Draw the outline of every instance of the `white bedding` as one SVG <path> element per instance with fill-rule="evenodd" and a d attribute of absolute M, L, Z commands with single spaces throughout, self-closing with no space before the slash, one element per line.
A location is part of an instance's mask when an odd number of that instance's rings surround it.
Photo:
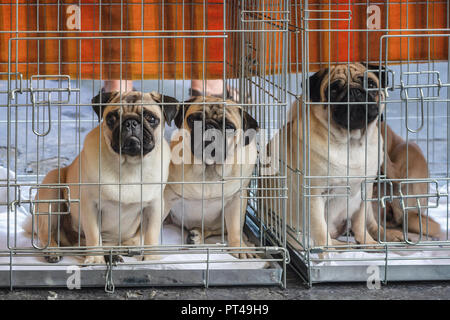
<path fill-rule="evenodd" d="M 388 256 L 389 265 L 450 265 L 450 245 L 447 245 L 445 250 L 441 245 L 440 250 L 427 250 L 427 247 L 420 247 L 424 250 L 418 250 L 410 251 L 389 249 Z M 355 265 L 385 265 L 386 253 L 354 251 L 354 252 L 329 253 L 328 258 L 330 261 L 313 262 L 314 265 L 346 266 Z M 450 230 L 448 236 L 447 234 L 449 219 L 446 212 L 450 212 L 450 204 L 447 196 L 442 196 L 439 200 L 439 206 L 428 210 L 428 215 L 441 225 L 441 235 L 440 240 L 449 242 Z M 439 190 L 442 195 L 447 195 L 447 186 L 443 185 Z M 429 198 L 429 206 L 435 205 L 436 198 Z M 415 245 L 409 245 L 408 249 L 418 248 Z M 312 256 L 313 259 L 318 259 L 318 255 L 314 254 Z M 434 194 L 436 190 L 430 190 L 430 194 Z M 342 238 L 341 241 L 347 241 L 346 238 Z"/>
<path fill-rule="evenodd" d="M 209 269 L 259 269 L 267 267 L 267 262 L 263 261 L 253 262 L 246 261 L 244 262 L 227 253 L 210 253 L 209 256 L 205 253 L 183 253 L 181 254 L 168 254 L 161 257 L 160 263 L 150 264 L 141 262 L 135 257 L 123 257 L 125 262 L 136 263 L 132 268 L 141 268 L 168 270 L 207 269 L 207 261 L 210 261 Z M 24 230 L 22 226 L 29 215 L 27 206 L 25 205 L 10 214 L 10 246 L 19 247 L 32 248 L 31 241 L 31 235 Z M 13 260 L 15 270 L 22 269 L 47 269 L 50 267 L 43 257 L 15 257 Z M 180 227 L 173 225 L 164 225 L 162 239 L 164 245 L 179 245 L 183 243 L 181 237 L 181 231 Z M 7 211 L 5 206 L 0 206 L 0 253 L 4 252 L 8 248 L 7 243 L 7 234 L 8 218 Z M 80 265 L 83 261 L 81 258 L 66 256 L 58 263 L 51 265 L 52 270 L 59 269 L 66 269 L 68 265 Z M 8 255 L 4 257 L 0 256 L 0 270 L 8 270 L 10 259 Z M 0 186 L 0 202 L 6 202 L 6 188 Z M 0 166 L 0 181 L 6 178 L 6 170 Z M 220 239 L 212 237 L 208 242 L 213 244 Z M 22 266 L 25 264 L 33 264 L 30 266 Z M 17 225 L 15 222 L 15 216 L 17 216 Z M 223 261 L 232 261 L 230 262 L 221 262 Z M 3 180 L 0 184 L 4 184 Z M 127 268 L 131 268 L 128 264 Z"/>
<path fill-rule="evenodd" d="M 163 255 L 160 263 L 152 264 L 142 264 L 134 257 L 123 257 L 125 262 L 136 263 L 132 268 L 142 268 L 168 270 L 207 269 L 207 254 L 189 253 Z M 389 265 L 404 264 L 412 265 L 435 264 L 450 264 L 450 248 L 445 251 L 389 251 Z M 356 251 L 354 252 L 330 253 L 328 257 L 331 261 L 312 262 L 317 265 L 362 265 L 373 264 L 384 265 L 385 253 L 380 253 Z M 267 262 L 243 262 L 229 254 L 223 253 L 211 253 L 209 257 L 210 269 L 259 269 L 267 267 Z M 29 213 L 27 207 L 17 207 L 17 212 L 10 217 L 10 244 L 17 240 L 14 246 L 31 248 L 31 235 L 25 232 L 21 226 Z M 49 266 L 42 257 L 13 257 L 14 269 L 48 269 Z M 441 197 L 438 208 L 429 210 L 429 215 L 441 225 L 444 239 L 446 239 L 447 221 L 447 197 Z M 162 240 L 164 245 L 178 245 L 182 244 L 180 228 L 174 225 L 164 225 Z M 7 250 L 7 214 L 5 206 L 0 206 L 0 252 Z M 72 257 L 64 257 L 61 262 L 51 266 L 52 270 L 61 268 L 66 269 L 68 264 L 78 265 L 83 262 L 80 258 Z M 0 270 L 9 268 L 9 257 L 0 257 Z M 0 188 L 0 202 L 6 201 L 6 188 Z M 0 166 L 0 181 L 6 177 L 6 170 Z M 212 238 L 207 243 L 213 243 L 219 239 Z M 311 258 L 319 258 L 316 254 Z M 14 219 L 17 215 L 17 225 Z M 32 264 L 26 267 L 22 264 Z M 234 262 L 221 262 L 230 260 Z M 446 188 L 441 192 L 446 193 Z M 418 258 L 413 260 L 410 258 Z"/>

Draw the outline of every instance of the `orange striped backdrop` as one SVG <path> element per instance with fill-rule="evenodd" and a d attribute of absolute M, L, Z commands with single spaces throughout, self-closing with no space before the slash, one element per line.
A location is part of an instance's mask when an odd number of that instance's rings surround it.
<path fill-rule="evenodd" d="M 57 0 L 41 0 L 38 7 L 35 1 L 22 1 L 17 8 L 18 25 L 16 25 L 16 5 L 1 5 L 0 22 L 2 30 L 19 31 L 11 34 L 0 34 L 0 72 L 7 72 L 9 38 L 20 38 L 24 40 L 12 41 L 12 72 L 20 72 L 26 77 L 35 74 L 66 74 L 83 78 L 108 79 L 175 78 L 184 78 L 223 77 L 223 37 L 224 33 L 223 2 L 217 1 L 187 1 L 183 8 L 178 1 L 173 0 L 165 1 L 163 6 L 158 0 L 147 1 L 135 0 L 123 2 L 103 0 L 101 7 L 98 0 L 81 1 L 81 34 L 67 28 L 67 20 L 71 15 L 66 12 L 71 3 L 78 5 L 80 1 L 64 1 L 64 5 L 59 5 Z M 30 40 L 31 37 L 71 37 L 84 37 L 84 39 L 61 39 Z M 188 30 L 217 30 L 222 32 L 192 32 Z M 87 39 L 100 36 L 113 38 L 111 39 Z M 187 30 L 186 32 L 170 32 L 170 30 Z M 184 35 L 191 38 L 169 38 Z M 162 30 L 168 31 L 163 33 L 151 32 Z M 118 38 L 130 36 L 136 39 Z M 34 31 L 29 34 L 22 31 Z M 203 39 L 203 35 L 210 37 Z"/>
<path fill-rule="evenodd" d="M 184 9 L 178 0 L 166 0 L 163 5 L 158 0 L 128 0 L 122 5 L 116 0 L 63 1 L 49 0 L 33 1 L 20 0 L 17 9 L 15 4 L 1 4 L 0 19 L 1 30 L 18 32 L 0 34 L 0 72 L 8 72 L 8 42 L 11 37 L 23 39 L 11 42 L 11 72 L 20 72 L 26 77 L 36 74 L 68 74 L 74 77 L 86 79 L 125 79 L 222 78 L 224 66 L 224 37 L 226 28 L 223 16 L 223 1 L 185 1 Z M 380 37 L 388 33 L 384 31 L 365 31 L 368 14 L 365 0 L 350 1 L 336 0 L 331 1 L 311 0 L 309 4 L 309 10 L 330 10 L 319 12 L 310 12 L 308 26 L 310 69 L 318 68 L 321 63 L 353 61 L 379 61 Z M 399 0 L 391 0 L 388 5 L 383 1 L 377 1 L 381 14 L 381 29 L 403 29 L 403 31 L 390 31 L 388 35 L 424 33 L 417 31 L 404 31 L 404 29 L 429 29 L 448 28 L 447 0 L 429 0 L 428 4 L 417 1 L 407 4 Z M 429 40 L 425 38 L 401 39 L 389 39 L 388 55 L 381 58 L 396 62 L 407 61 L 448 60 L 448 36 Z M 82 33 L 69 31 L 66 23 L 69 15 L 66 11 L 70 4 L 80 4 Z M 296 24 L 295 17 L 304 16 L 304 11 L 292 1 L 291 23 Z M 33 40 L 32 37 L 63 37 L 81 36 L 86 38 L 71 40 Z M 301 52 L 296 52 L 296 45 L 291 45 L 291 54 L 294 61 L 301 63 Z M 163 38 L 117 39 L 124 36 L 145 37 L 159 36 Z M 108 36 L 113 39 L 87 39 L 87 37 Z M 231 42 L 226 39 L 227 53 L 232 51 Z M 292 33 L 291 44 L 295 43 L 299 33 Z M 238 13 L 227 9 L 227 18 Z M 167 38 L 184 35 L 194 38 Z M 203 35 L 218 37 L 201 39 Z M 347 11 L 351 11 L 351 19 L 347 21 L 348 15 Z M 186 32 L 169 32 L 182 29 Z M 425 33 L 448 33 L 427 31 Z"/>
<path fill-rule="evenodd" d="M 367 18 L 373 15 L 373 12 L 367 13 L 367 1 L 363 0 L 350 1 L 346 0 L 323 1 L 319 0 L 311 0 L 309 4 L 309 10 L 324 10 L 320 12 L 309 11 L 310 18 L 308 22 L 309 52 L 310 70 L 318 69 L 321 64 L 336 63 L 336 62 L 379 61 L 380 49 L 380 40 L 383 35 L 432 34 L 442 34 L 447 35 L 442 37 L 424 38 L 413 37 L 408 40 L 407 38 L 393 37 L 383 41 L 382 60 L 386 59 L 391 63 L 398 63 L 406 61 L 448 60 L 448 18 L 448 1 L 444 0 L 414 1 L 407 2 L 398 0 L 382 1 L 373 1 L 380 9 L 380 31 L 367 31 Z M 405 31 L 405 29 L 428 29 L 427 31 Z M 297 56 L 294 45 L 291 52 L 293 57 Z M 442 29 L 447 27 L 447 31 L 433 31 L 429 29 Z M 297 7 L 297 16 L 302 15 L 301 8 Z M 396 30 L 400 29 L 404 30 L 387 32 L 382 29 Z M 387 57 L 385 50 L 388 43 Z M 348 21 L 349 15 L 351 11 L 351 19 Z M 302 57 L 298 56 L 298 61 L 300 62 Z M 292 19 L 296 19 L 293 14 Z"/>

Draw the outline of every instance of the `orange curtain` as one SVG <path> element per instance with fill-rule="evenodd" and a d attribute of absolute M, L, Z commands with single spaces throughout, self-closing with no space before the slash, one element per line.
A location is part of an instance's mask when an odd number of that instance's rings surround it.
<path fill-rule="evenodd" d="M 67 1 L 62 4 L 55 0 L 41 0 L 37 6 L 37 1 L 19 1 L 18 7 L 14 4 L 0 6 L 0 21 L 2 30 L 18 32 L 0 34 L 0 72 L 8 72 L 8 61 L 11 61 L 11 72 L 21 72 L 25 78 L 35 74 L 67 74 L 77 78 L 88 79 L 124 79 L 223 78 L 223 55 L 225 23 L 223 17 L 223 1 L 186 1 L 183 7 L 179 1 L 169 0 L 162 3 L 156 0 L 135 0 L 123 2 L 114 0 Z M 11 56 L 8 55 L 8 45 L 11 38 L 17 38 L 21 40 L 11 40 Z M 79 10 L 79 27 L 74 27 L 77 18 L 75 10 Z M 195 32 L 203 30 L 215 30 L 218 32 Z"/>
<path fill-rule="evenodd" d="M 397 0 L 385 1 L 377 1 L 372 5 L 360 0 L 356 1 L 338 0 L 329 1 L 311 0 L 308 7 L 309 19 L 306 24 L 309 43 L 308 58 L 310 71 L 317 70 L 322 65 L 330 63 L 366 61 L 378 62 L 380 57 L 380 45 L 382 45 L 382 60 L 387 60 L 391 63 L 399 63 L 409 61 L 418 62 L 432 60 L 448 60 L 448 31 L 429 31 L 429 29 L 444 29 L 448 27 L 447 23 L 448 1 L 443 0 L 416 1 L 409 3 Z M 376 14 L 373 7 L 368 11 L 368 6 L 378 6 L 380 25 L 371 24 L 375 20 L 370 20 L 370 26 L 376 26 L 368 32 L 367 20 Z M 442 34 L 442 37 L 399 37 L 399 35 L 410 35 L 425 34 Z M 291 53 L 295 60 L 301 63 L 301 52 L 297 52 L 293 45 Z M 297 12 L 298 17 L 306 13 L 299 7 L 293 7 Z M 291 42 L 300 41 L 298 35 L 293 34 Z M 408 29 L 428 29 L 421 31 L 404 31 Z M 295 15 L 291 14 L 292 24 L 295 24 Z M 380 43 L 383 35 L 390 36 Z M 382 29 L 394 30 L 388 32 Z"/>
<path fill-rule="evenodd" d="M 224 61 L 224 37 L 226 28 L 223 16 L 224 1 L 185 1 L 183 6 L 176 0 L 159 1 L 155 0 L 130 0 L 122 3 L 118 0 L 104 0 L 66 1 L 62 4 L 54 0 L 27 1 L 19 0 L 17 4 L 4 4 L 0 6 L 0 25 L 3 31 L 9 30 L 14 32 L 0 34 L 0 72 L 7 72 L 9 60 L 12 72 L 20 72 L 26 78 L 36 74 L 67 74 L 75 78 L 88 79 L 161 79 L 222 78 L 225 62 L 228 77 L 236 76 L 236 65 L 230 69 L 230 61 Z M 343 0 L 311 0 L 308 7 L 310 20 L 306 21 L 308 40 L 309 69 L 318 69 L 322 64 L 352 61 L 379 61 L 380 40 L 383 35 L 430 34 L 448 34 L 448 32 L 429 31 L 425 29 L 448 28 L 447 21 L 448 4 L 446 0 L 415 1 L 410 3 L 398 0 L 374 2 L 380 11 L 380 30 L 367 31 L 367 2 L 362 0 L 353 1 Z M 448 60 L 448 36 L 427 38 L 407 38 L 393 37 L 383 42 L 382 58 L 394 63 L 407 61 Z M 281 54 L 287 45 L 280 41 L 282 34 L 268 33 L 264 35 L 268 46 L 266 52 L 252 53 L 262 62 L 265 58 L 268 73 L 276 73 L 280 70 Z M 227 60 L 241 60 L 236 47 L 240 45 L 240 34 L 227 34 L 226 46 Z M 302 63 L 300 33 L 291 32 L 291 59 Z M 74 22 L 69 6 L 78 6 L 80 13 L 80 30 L 69 28 L 69 21 Z M 294 22 L 295 17 L 305 17 L 303 7 L 292 5 L 290 25 L 299 27 L 300 18 Z M 237 16 L 233 21 L 241 19 L 235 2 L 227 1 L 227 20 L 231 14 Z M 11 40 L 11 55 L 8 54 L 8 43 L 13 37 L 21 40 Z M 273 27 L 273 23 L 264 23 L 263 28 Z M 406 27 L 425 31 L 405 31 Z M 251 26 L 250 22 L 242 24 L 244 28 Z M 276 10 L 276 5 L 265 10 Z M 272 14 L 276 21 L 278 14 Z M 260 37 L 255 34 L 246 37 Z M 297 39 L 299 46 L 293 45 Z M 293 63 L 291 70 L 296 71 Z M 276 44 L 276 48 L 269 47 Z"/>

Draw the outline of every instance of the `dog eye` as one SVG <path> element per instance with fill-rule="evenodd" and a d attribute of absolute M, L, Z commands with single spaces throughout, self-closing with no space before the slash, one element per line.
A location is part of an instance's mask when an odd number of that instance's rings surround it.
<path fill-rule="evenodd" d="M 330 97 L 336 96 L 338 94 L 340 86 L 340 82 L 338 80 L 330 85 L 329 90 Z M 328 87 L 327 90 L 325 92 L 326 95 L 328 95 Z"/>
<path fill-rule="evenodd" d="M 195 114 L 193 115 L 188 116 L 186 120 L 187 120 L 188 126 L 192 127 L 193 129 L 195 122 L 199 122 L 201 126 L 202 124 L 203 126 L 202 122 L 203 123 L 202 115 Z"/>
<path fill-rule="evenodd" d="M 159 119 L 153 115 L 153 114 L 149 112 L 145 112 L 144 115 L 145 120 L 149 122 L 149 124 L 153 126 L 153 125 L 157 125 L 159 123 Z"/>
<path fill-rule="evenodd" d="M 370 78 L 368 80 L 368 88 L 377 88 L 377 86 L 374 80 Z"/>
<path fill-rule="evenodd" d="M 226 123 L 225 126 L 225 130 L 235 130 L 235 128 L 232 124 L 228 123 Z"/>
<path fill-rule="evenodd" d="M 114 126 L 115 122 L 116 122 L 116 118 L 115 115 L 110 113 L 110 114 L 107 115 L 106 120 L 106 124 L 110 127 Z"/>

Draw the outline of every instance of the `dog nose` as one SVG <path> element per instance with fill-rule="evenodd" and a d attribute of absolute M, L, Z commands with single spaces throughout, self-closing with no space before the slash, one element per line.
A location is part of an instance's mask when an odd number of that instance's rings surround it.
<path fill-rule="evenodd" d="M 128 130 L 132 130 L 137 128 L 139 124 L 139 122 L 135 119 L 126 119 L 123 123 L 123 128 L 127 129 Z"/>

